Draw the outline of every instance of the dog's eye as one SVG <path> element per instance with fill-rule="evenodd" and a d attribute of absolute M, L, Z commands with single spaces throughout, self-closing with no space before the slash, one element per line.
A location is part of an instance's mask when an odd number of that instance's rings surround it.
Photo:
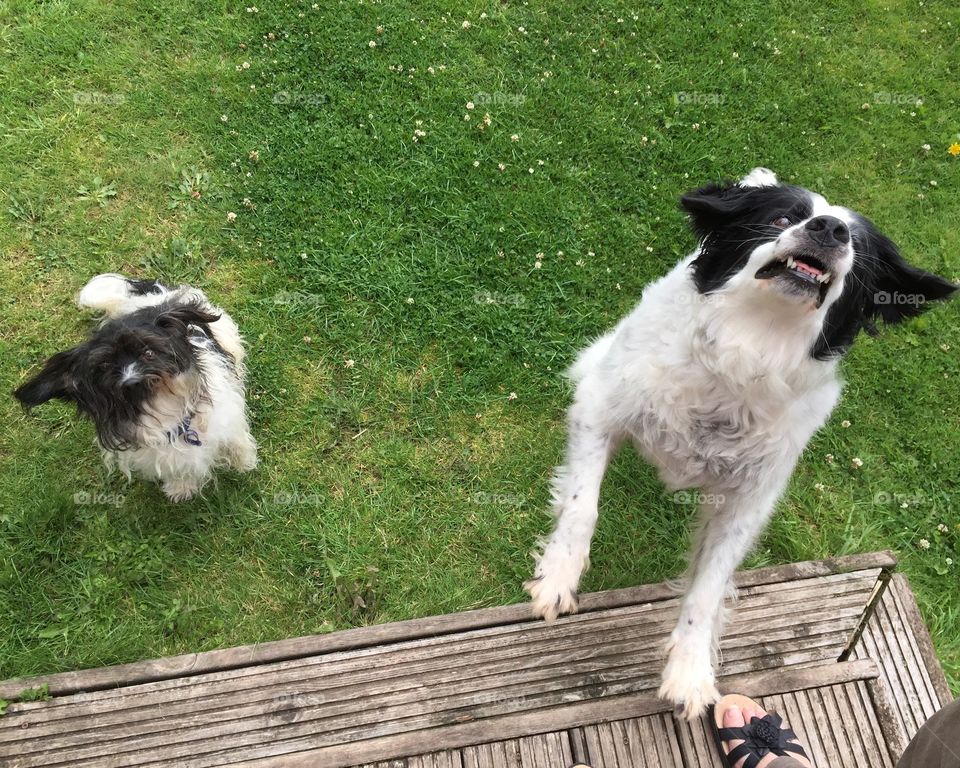
<path fill-rule="evenodd" d="M 155 354 L 153 350 L 147 349 L 141 353 L 141 359 L 145 361 L 150 361 L 155 358 Z"/>
<path fill-rule="evenodd" d="M 789 227 L 792 223 L 788 216 L 781 216 L 776 218 L 772 221 L 772 225 L 776 227 L 781 229 L 785 229 Z"/>

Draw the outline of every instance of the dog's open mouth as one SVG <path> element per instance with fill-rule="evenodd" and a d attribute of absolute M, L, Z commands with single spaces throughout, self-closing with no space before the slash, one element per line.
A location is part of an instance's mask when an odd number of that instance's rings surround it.
<path fill-rule="evenodd" d="M 755 275 L 755 279 L 762 280 L 780 278 L 789 293 L 796 295 L 806 295 L 816 298 L 816 306 L 821 307 L 833 277 L 833 273 L 822 259 L 812 254 L 801 252 L 794 252 L 776 258 L 758 270 Z"/>

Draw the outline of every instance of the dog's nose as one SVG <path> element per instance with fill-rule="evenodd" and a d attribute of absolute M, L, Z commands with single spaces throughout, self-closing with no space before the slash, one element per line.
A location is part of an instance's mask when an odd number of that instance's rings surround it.
<path fill-rule="evenodd" d="M 833 247 L 848 243 L 850 239 L 850 234 L 847 225 L 838 218 L 826 215 L 812 218 L 806 222 L 805 227 L 810 237 L 822 247 Z"/>

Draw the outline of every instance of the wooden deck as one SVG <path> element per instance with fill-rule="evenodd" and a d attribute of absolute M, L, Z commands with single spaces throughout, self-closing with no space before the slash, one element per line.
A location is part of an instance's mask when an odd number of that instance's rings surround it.
<path fill-rule="evenodd" d="M 361 765 L 382 768 L 562 768 L 581 761 L 598 768 L 700 768 L 720 765 L 706 722 L 678 723 L 656 695 L 664 643 L 678 611 L 678 599 L 668 586 L 659 584 L 582 596 L 580 613 L 549 625 L 531 619 L 523 604 L 153 661 L 0 683 L 0 698 L 14 699 L 24 689 L 47 683 L 52 699 L 12 704 L 0 721 L 0 765 L 13 767 L 242 766 L 249 768 L 344 768 Z M 740 596 L 721 644 L 720 690 L 743 692 L 782 713 L 808 745 L 818 765 L 891 768 L 919 724 L 952 698 L 905 578 L 892 574 L 896 562 L 889 553 L 876 553 L 738 573 Z M 859 723 L 859 732 L 837 723 Z"/>

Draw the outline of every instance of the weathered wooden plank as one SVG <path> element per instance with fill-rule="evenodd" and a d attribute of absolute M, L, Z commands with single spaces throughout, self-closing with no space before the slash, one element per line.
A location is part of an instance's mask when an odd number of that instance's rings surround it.
<path fill-rule="evenodd" d="M 397 759 L 395 760 L 391 760 L 374 763 L 369 763 L 359 767 L 360 768 L 408 768 L 408 761 L 403 759 Z"/>
<path fill-rule="evenodd" d="M 669 631 L 675 618 L 676 605 L 650 605 L 612 611 L 612 615 L 574 616 L 550 626 L 540 623 L 516 632 L 494 629 L 469 633 L 452 640 L 447 638 L 397 645 L 378 653 L 369 649 L 350 654 L 337 654 L 307 663 L 286 662 L 258 667 L 255 676 L 229 671 L 179 681 L 163 681 L 110 692 L 76 695 L 47 702 L 13 704 L 10 714 L 42 710 L 44 723 L 51 723 L 61 717 L 83 718 L 115 710 L 128 722 L 140 705 L 155 709 L 166 704 L 189 707 L 188 700 L 195 697 L 208 699 L 198 707 L 206 710 L 217 706 L 216 696 L 222 696 L 232 706 L 238 702 L 233 696 L 238 690 L 263 691 L 261 699 L 274 698 L 283 683 L 297 681 L 296 691 L 309 691 L 308 680 L 329 692 L 333 680 L 349 680 L 352 685 L 390 677 L 394 668 L 407 675 L 419 675 L 428 670 L 444 668 L 439 656 L 444 652 L 461 665 L 466 659 L 477 667 L 489 660 L 528 654 L 531 648 L 545 652 L 582 647 L 593 639 L 603 644 L 625 636 L 653 636 Z M 826 580 L 818 591 L 799 587 L 807 602 L 803 604 L 789 601 L 763 615 L 773 641 L 811 634 L 822 634 L 826 629 L 822 622 L 854 616 L 869 577 L 860 581 L 861 590 L 831 594 L 837 584 Z M 722 645 L 725 652 L 754 629 L 751 596 L 743 599 Z M 173 711 L 165 706 L 163 715 L 168 718 Z M 823 610 L 811 609 L 825 605 L 829 596 L 829 607 Z M 0 726 L 0 741 L 5 737 Z"/>
<path fill-rule="evenodd" d="M 40 704 L 16 704 L 11 712 L 27 711 L 32 707 L 43 709 L 46 723 L 56 718 L 59 705 L 72 716 L 86 716 L 112 708 L 121 710 L 130 718 L 132 709 L 140 705 L 135 697 L 151 697 L 142 703 L 152 707 L 168 702 L 181 703 L 195 694 L 194 687 L 206 697 L 219 693 L 231 693 L 242 688 L 256 689 L 261 677 L 273 687 L 286 680 L 304 681 L 318 677 L 346 677 L 361 682 L 356 670 L 373 669 L 368 673 L 379 677 L 389 676 L 391 666 L 403 667 L 413 675 L 438 666 L 437 658 L 445 648 L 456 659 L 470 656 L 482 662 L 484 649 L 501 655 L 505 645 L 522 650 L 524 643 L 541 644 L 548 650 L 552 647 L 569 648 L 571 639 L 576 639 L 574 646 L 582 644 L 581 634 L 588 631 L 603 639 L 611 631 L 632 631 L 639 635 L 651 634 L 674 621 L 678 602 L 673 601 L 625 607 L 601 613 L 567 617 L 551 627 L 538 623 L 485 629 L 450 637 L 432 638 L 389 646 L 227 671 L 177 680 L 167 680 L 99 693 L 94 696 L 79 694 L 70 699 L 59 698 Z M 780 604 L 772 611 L 759 610 L 771 632 L 783 626 L 802 632 L 805 622 L 796 617 L 797 613 L 806 615 L 814 605 L 830 604 L 838 617 L 856 609 L 862 591 L 870 587 L 878 571 L 864 571 L 792 583 L 787 597 L 780 585 L 769 586 L 778 590 Z M 732 637 L 752 632 L 753 607 L 765 594 L 747 591 L 741 601 L 727 634 Z M 415 656 L 421 656 L 421 669 L 416 667 Z M 77 702 L 90 702 L 89 707 L 77 707 Z"/>
<path fill-rule="evenodd" d="M 652 668 L 645 678 L 639 675 L 635 666 L 615 667 L 606 662 L 587 670 L 589 685 L 584 691 L 570 673 L 582 671 L 583 661 L 568 662 L 562 677 L 551 674 L 551 669 L 528 671 L 512 675 L 509 689 L 505 691 L 496 689 L 473 691 L 473 687 L 482 683 L 482 676 L 468 682 L 461 681 L 433 690 L 419 701 L 400 701 L 391 709 L 384 708 L 390 697 L 379 697 L 373 710 L 361 700 L 351 702 L 351 709 L 338 718 L 329 718 L 329 707 L 324 712 L 324 717 L 316 721 L 330 741 L 345 740 L 347 735 L 336 730 L 348 726 L 355 732 L 363 722 L 379 729 L 385 728 L 381 723 L 402 717 L 405 721 L 417 713 L 440 713 L 440 719 L 453 720 L 459 711 L 469 718 L 488 716 L 522 708 L 548 704 L 551 700 L 545 693 L 556 690 L 564 701 L 591 697 L 598 693 L 593 673 L 600 669 L 607 693 L 631 690 L 633 680 L 641 690 L 653 690 L 658 683 L 659 660 L 654 655 Z M 121 724 L 108 731 L 94 730 L 41 740 L 43 753 L 58 749 L 69 749 L 75 760 L 102 751 L 104 742 L 112 738 L 122 742 L 118 749 L 165 747 L 170 738 L 166 732 L 159 733 L 152 743 L 144 744 L 142 724 L 136 726 L 136 738 L 131 738 L 129 725 Z M 225 732 L 222 724 L 206 726 L 203 714 L 191 719 L 180 718 L 176 723 L 179 729 L 186 730 L 193 739 L 219 733 L 220 740 L 229 732 L 248 732 L 255 727 L 273 727 L 280 721 L 267 715 L 267 720 L 240 719 L 247 713 L 235 710 L 228 713 L 233 719 Z M 778 653 L 767 665 L 773 668 L 821 654 L 809 647 L 810 638 L 805 638 L 797 644 L 804 649 L 794 654 Z M 728 664 L 724 668 L 752 670 L 757 667 L 757 659 Z M 834 658 L 844 643 L 841 635 L 833 643 L 828 656 Z M 535 688 L 521 684 L 537 676 L 546 683 Z M 171 722 L 160 718 L 152 723 L 158 728 L 169 728 Z M 473 703 L 483 705 L 471 712 L 466 706 Z M 87 749 L 80 749 L 82 743 L 93 744 Z M 446 698 L 437 699 L 438 694 L 446 692 Z M 40 754 L 37 761 L 42 764 L 45 758 Z M 623 686 L 618 685 L 622 677 L 626 682 Z M 289 720 L 297 719 L 292 712 Z"/>
<path fill-rule="evenodd" d="M 555 768 L 559 766 L 567 767 L 572 764 L 573 758 L 568 733 L 564 732 L 540 734 L 524 738 L 518 740 L 521 762 L 521 768 Z"/>
<path fill-rule="evenodd" d="M 461 753 L 457 750 L 448 750 L 410 757 L 406 761 L 406 768 L 463 768 L 462 764 Z"/>
<path fill-rule="evenodd" d="M 686 768 L 712 768 L 721 764 L 719 755 L 712 729 L 707 718 L 701 718 L 694 722 L 678 721 L 675 724 L 683 760 L 682 765 Z"/>
<path fill-rule="evenodd" d="M 466 752 L 460 766 L 443 763 L 462 758 L 458 750 L 482 740 L 515 739 L 515 750 L 491 747 L 490 760 L 510 765 L 550 758 L 552 741 L 522 741 L 534 734 L 581 726 L 567 741 L 568 756 L 587 749 L 586 729 L 598 723 L 612 723 L 596 732 L 599 746 L 625 765 L 640 759 L 652 767 L 677 763 L 668 738 L 643 738 L 657 716 L 674 727 L 655 695 L 662 659 L 662 646 L 675 620 L 677 600 L 673 597 L 641 605 L 628 605 L 574 616 L 550 626 L 537 622 L 481 628 L 456 635 L 446 635 L 190 677 L 182 681 L 163 680 L 122 689 L 63 697 L 51 702 L 16 704 L 0 723 L 0 752 L 6 744 L 20 752 L 12 766 L 69 765 L 73 768 L 117 768 L 135 765 L 215 766 L 243 762 L 250 766 L 348 765 L 394 757 L 408 768 L 468 768 Z M 832 663 L 846 644 L 880 570 L 873 569 L 781 584 L 747 586 L 722 644 L 723 666 L 720 688 L 761 695 L 765 687 L 777 691 L 789 680 L 799 689 L 849 679 L 849 672 L 876 667 Z M 848 696 L 821 702 L 849 719 L 858 702 Z M 685 736 L 672 728 L 674 752 L 680 753 Z M 638 754 L 634 744 L 655 743 L 650 754 Z M 756 644 L 758 621 L 765 625 L 765 642 Z"/>
<path fill-rule="evenodd" d="M 892 755 L 885 738 L 883 729 L 878 712 L 869 705 L 870 700 L 867 683 L 862 681 L 855 684 L 843 686 L 842 690 L 847 699 L 852 723 L 870 723 L 869 729 L 863 728 L 862 745 L 866 758 L 866 765 L 876 765 L 882 768 L 892 768 L 894 763 Z"/>
<path fill-rule="evenodd" d="M 884 740 L 892 759 L 899 760 L 905 750 L 909 740 L 904 729 L 903 724 L 894 704 L 885 678 L 881 669 L 881 676 L 873 680 L 866 681 L 866 692 L 862 694 L 865 707 L 872 710 L 876 713 Z"/>
<path fill-rule="evenodd" d="M 631 637 L 621 645 L 613 647 L 614 657 L 602 655 L 607 646 L 600 645 L 561 655 L 540 654 L 533 657 L 534 669 L 527 669 L 521 664 L 509 678 L 505 689 L 484 687 L 492 675 L 494 685 L 503 685 L 499 677 L 507 667 L 493 664 L 485 669 L 470 667 L 476 674 L 425 678 L 414 677 L 406 692 L 422 701 L 424 688 L 429 681 L 430 698 L 447 690 L 460 697 L 463 703 L 489 703 L 495 700 L 522 697 L 534 689 L 520 687 L 521 683 L 541 677 L 556 679 L 555 666 L 562 666 L 565 673 L 576 672 L 586 673 L 617 669 L 620 657 L 633 664 L 648 662 L 651 676 L 658 672 L 662 652 L 657 642 L 651 649 L 648 638 Z M 192 728 L 210 721 L 210 712 L 202 710 L 191 717 L 181 710 L 159 708 L 139 714 L 114 711 L 100 716 L 92 728 L 83 729 L 92 723 L 58 720 L 34 723 L 25 731 L 13 720 L 5 736 L 10 740 L 44 736 L 43 749 L 52 749 L 69 744 L 73 748 L 85 743 L 100 743 L 126 730 L 132 722 L 139 720 L 138 732 L 145 733 L 169 729 L 172 714 L 179 714 L 178 726 Z M 723 671 L 733 673 L 780 666 L 787 660 L 799 664 L 801 654 L 811 659 L 835 658 L 846 639 L 845 633 L 786 638 L 778 645 L 765 644 L 754 648 L 745 645 L 735 646 L 724 653 Z M 354 697 L 341 696 L 347 709 L 338 710 L 326 698 L 324 688 L 299 688 L 300 702 L 290 700 L 289 694 L 275 703 L 299 706 L 313 702 L 324 707 L 326 714 L 363 711 L 365 705 L 360 696 L 375 698 L 379 707 L 391 702 L 404 703 L 406 693 L 371 685 L 366 689 L 358 687 Z M 215 697 L 216 703 L 233 719 L 267 710 L 257 708 L 257 702 L 247 704 L 244 695 Z M 58 742 L 53 736 L 66 732 L 65 742 Z M 147 712 L 153 717 L 149 720 L 142 719 Z M 207 698 L 208 706 L 215 701 Z M 667 639 L 664 631 L 660 640 Z"/>
<path fill-rule="evenodd" d="M 178 725 L 191 731 L 212 720 L 219 708 L 243 730 L 249 729 L 238 720 L 244 714 L 273 716 L 280 709 L 322 705 L 329 714 L 357 712 L 369 707 L 359 697 L 375 698 L 382 705 L 393 702 L 403 705 L 405 695 L 422 701 L 424 688 L 429 682 L 432 694 L 442 693 L 444 686 L 460 695 L 476 690 L 480 695 L 479 703 L 488 703 L 491 698 L 509 698 L 483 685 L 486 679 L 510 673 L 509 686 L 541 674 L 552 676 L 551 665 L 586 673 L 618 667 L 608 659 L 622 657 L 632 663 L 647 662 L 652 674 L 659 670 L 662 644 L 672 626 L 673 616 L 657 625 L 657 631 L 636 632 L 629 628 L 597 632 L 599 642 L 591 645 L 575 635 L 565 634 L 552 643 L 524 642 L 522 654 L 502 645 L 495 637 L 488 653 L 466 653 L 467 639 L 452 648 L 459 667 L 446 668 L 434 658 L 420 663 L 397 661 L 398 674 L 394 676 L 389 667 L 377 664 L 375 669 L 357 674 L 355 665 L 346 668 L 335 663 L 321 679 L 299 679 L 296 689 L 282 687 L 298 670 L 285 669 L 277 675 L 273 686 L 245 691 L 234 681 L 217 681 L 197 701 L 173 699 L 175 691 L 165 690 L 161 699 L 145 699 L 145 706 L 138 706 L 135 699 L 80 702 L 70 709 L 63 704 L 52 711 L 33 705 L 14 705 L 8 717 L 33 713 L 44 721 L 32 723 L 28 733 L 30 739 L 67 732 L 68 742 L 73 748 L 87 741 L 99 743 L 110 737 L 115 725 L 124 730 L 135 720 L 143 719 L 139 733 L 169 729 L 173 716 L 182 717 Z M 782 630 L 771 630 L 769 642 L 752 648 L 745 643 L 724 648 L 724 672 L 737 673 L 761 667 L 836 657 L 845 642 L 846 633 L 820 634 L 833 626 L 837 616 L 826 616 L 821 623 L 805 626 L 795 613 Z M 25 739 L 25 732 L 15 717 L 0 724 L 0 740 Z M 856 619 L 856 606 L 836 610 L 837 615 L 849 615 L 847 632 Z M 55 740 L 44 739 L 43 749 L 54 749 L 63 745 Z M 334 707 L 337 700 L 346 702 L 344 711 Z M 529 672 L 531 654 L 538 672 Z M 766 622 L 777 625 L 777 618 L 767 615 Z M 433 665 L 441 669 L 427 676 Z M 57 715 L 69 715 L 69 719 L 58 719 Z M 806 617 L 821 616 L 815 611 Z M 464 696 L 464 704 L 474 703 Z M 746 622 L 753 622 L 747 611 Z M 542 633 L 555 631 L 544 627 Z"/>
<path fill-rule="evenodd" d="M 950 699 L 950 692 L 908 583 L 903 575 L 895 574 L 870 619 L 852 655 L 856 658 L 875 658 L 882 671 L 884 690 L 871 688 L 875 707 L 886 710 L 891 719 L 882 721 L 888 743 L 896 758 L 905 746 L 900 743 L 913 737 L 926 720 Z"/>
<path fill-rule="evenodd" d="M 906 636 L 911 645 L 912 655 L 922 663 L 922 668 L 926 673 L 922 680 L 931 688 L 931 701 L 938 709 L 952 701 L 953 697 L 948 682 L 938 659 L 928 630 L 923 620 L 914 595 L 904 574 L 893 574 L 890 586 L 890 603 L 892 612 L 898 617 L 898 622 L 909 628 Z"/>
<path fill-rule="evenodd" d="M 0 698 L 13 699 L 26 689 L 47 685 L 52 695 L 57 696 L 80 691 L 93 691 L 168 679 L 176 679 L 214 671 L 256 666 L 261 664 L 358 649 L 531 620 L 529 606 L 521 604 L 411 620 L 385 625 L 352 629 L 339 632 L 191 654 L 102 668 L 15 679 L 0 683 Z M 881 552 L 739 572 L 736 577 L 737 586 L 744 588 L 765 584 L 781 583 L 872 568 L 891 568 L 897 563 L 891 552 Z M 581 612 L 589 612 L 668 599 L 675 596 L 675 591 L 665 583 L 582 595 Z"/>
<path fill-rule="evenodd" d="M 507 738 L 553 731 L 621 719 L 625 711 L 641 717 L 669 710 L 669 705 L 649 694 L 610 697 L 547 707 L 510 716 L 431 729 L 316 749 L 312 743 L 316 734 L 286 740 L 269 748 L 259 747 L 232 749 L 222 752 L 223 758 L 240 768 L 311 768 L 316 765 L 335 768 L 352 765 L 359 761 L 378 759 L 382 755 L 402 756 L 420 752 L 425 738 L 437 749 L 451 749 L 460 746 L 487 742 L 494 738 Z M 872 679 L 879 674 L 875 664 L 869 660 L 832 664 L 804 670 L 774 670 L 721 680 L 721 690 L 732 690 L 756 697 L 784 690 L 795 690 L 861 679 Z M 224 765 L 218 754 L 208 754 L 201 760 L 184 760 L 183 767 Z M 114 764 L 107 761 L 96 765 L 109 768 Z"/>
<path fill-rule="evenodd" d="M 872 707 L 863 708 L 862 704 L 867 694 L 863 680 L 849 683 L 808 690 L 779 697 L 764 698 L 762 705 L 769 711 L 778 711 L 797 734 L 815 765 L 827 765 L 839 768 L 892 768 L 893 763 L 882 734 L 879 721 Z"/>
<path fill-rule="evenodd" d="M 325 738 L 342 742 L 376 735 L 387 736 L 396 730 L 392 723 L 390 710 L 377 707 L 367 712 L 364 717 L 372 726 L 358 726 L 357 712 L 348 713 L 341 717 L 340 728 L 349 723 L 351 730 L 336 730 L 336 720 L 318 719 L 314 712 L 301 719 L 295 714 L 289 717 L 275 711 L 266 714 L 258 721 L 245 721 L 235 717 L 227 726 L 227 732 L 220 723 L 203 728 L 203 719 L 196 723 L 179 721 L 175 724 L 184 731 L 190 742 L 178 746 L 171 744 L 171 734 L 166 731 L 148 739 L 135 730 L 117 732 L 114 736 L 119 743 L 109 748 L 111 764 L 124 765 L 136 757 L 121 754 L 126 751 L 135 755 L 137 750 L 161 750 L 165 756 L 184 759 L 205 748 L 210 749 L 209 740 L 216 737 L 216 745 L 222 744 L 225 733 L 236 732 L 240 734 L 235 746 L 249 746 L 259 740 L 275 742 L 279 733 L 296 737 L 299 729 L 311 732 L 321 727 Z M 624 679 L 638 678 L 637 669 L 627 667 L 621 677 L 618 668 L 604 675 L 602 688 L 599 692 L 594 684 L 579 692 L 569 679 L 549 680 L 549 685 L 536 693 L 554 692 L 522 703 L 532 706 L 550 706 L 566 701 L 598 695 L 614 695 L 637 690 L 636 683 L 620 683 Z M 455 721 L 458 710 L 452 708 L 457 703 L 463 704 L 464 693 L 453 686 L 446 701 L 429 698 L 422 702 L 401 706 L 392 717 L 407 716 L 414 710 L 427 714 L 417 727 L 435 727 Z M 49 748 L 58 747 L 69 748 L 74 764 L 83 759 L 96 760 L 101 751 L 106 751 L 102 743 L 81 750 L 68 737 L 61 743 L 48 739 L 41 740 L 43 751 L 34 758 L 24 757 L 22 765 L 51 763 Z M 483 706 L 468 715 L 472 717 L 490 717 L 507 713 L 515 708 L 509 703 L 480 699 Z M 640 681 L 641 690 L 656 688 L 659 668 L 658 654 L 652 654 L 649 660 L 655 664 L 652 675 Z M 811 658 L 809 649 L 792 655 L 779 654 L 773 663 L 789 663 Z M 751 662 L 742 668 L 751 669 L 756 665 Z M 170 727 L 171 722 L 160 719 L 160 723 Z M 836 646 L 842 646 L 842 638 L 837 638 Z M 405 722 L 403 727 L 412 727 L 413 723 Z M 737 664 L 727 665 L 736 670 Z"/>
<path fill-rule="evenodd" d="M 583 741 L 583 748 L 577 759 L 596 768 L 680 768 L 683 764 L 672 716 L 664 713 L 654 715 L 586 726 L 578 730 Z"/>

